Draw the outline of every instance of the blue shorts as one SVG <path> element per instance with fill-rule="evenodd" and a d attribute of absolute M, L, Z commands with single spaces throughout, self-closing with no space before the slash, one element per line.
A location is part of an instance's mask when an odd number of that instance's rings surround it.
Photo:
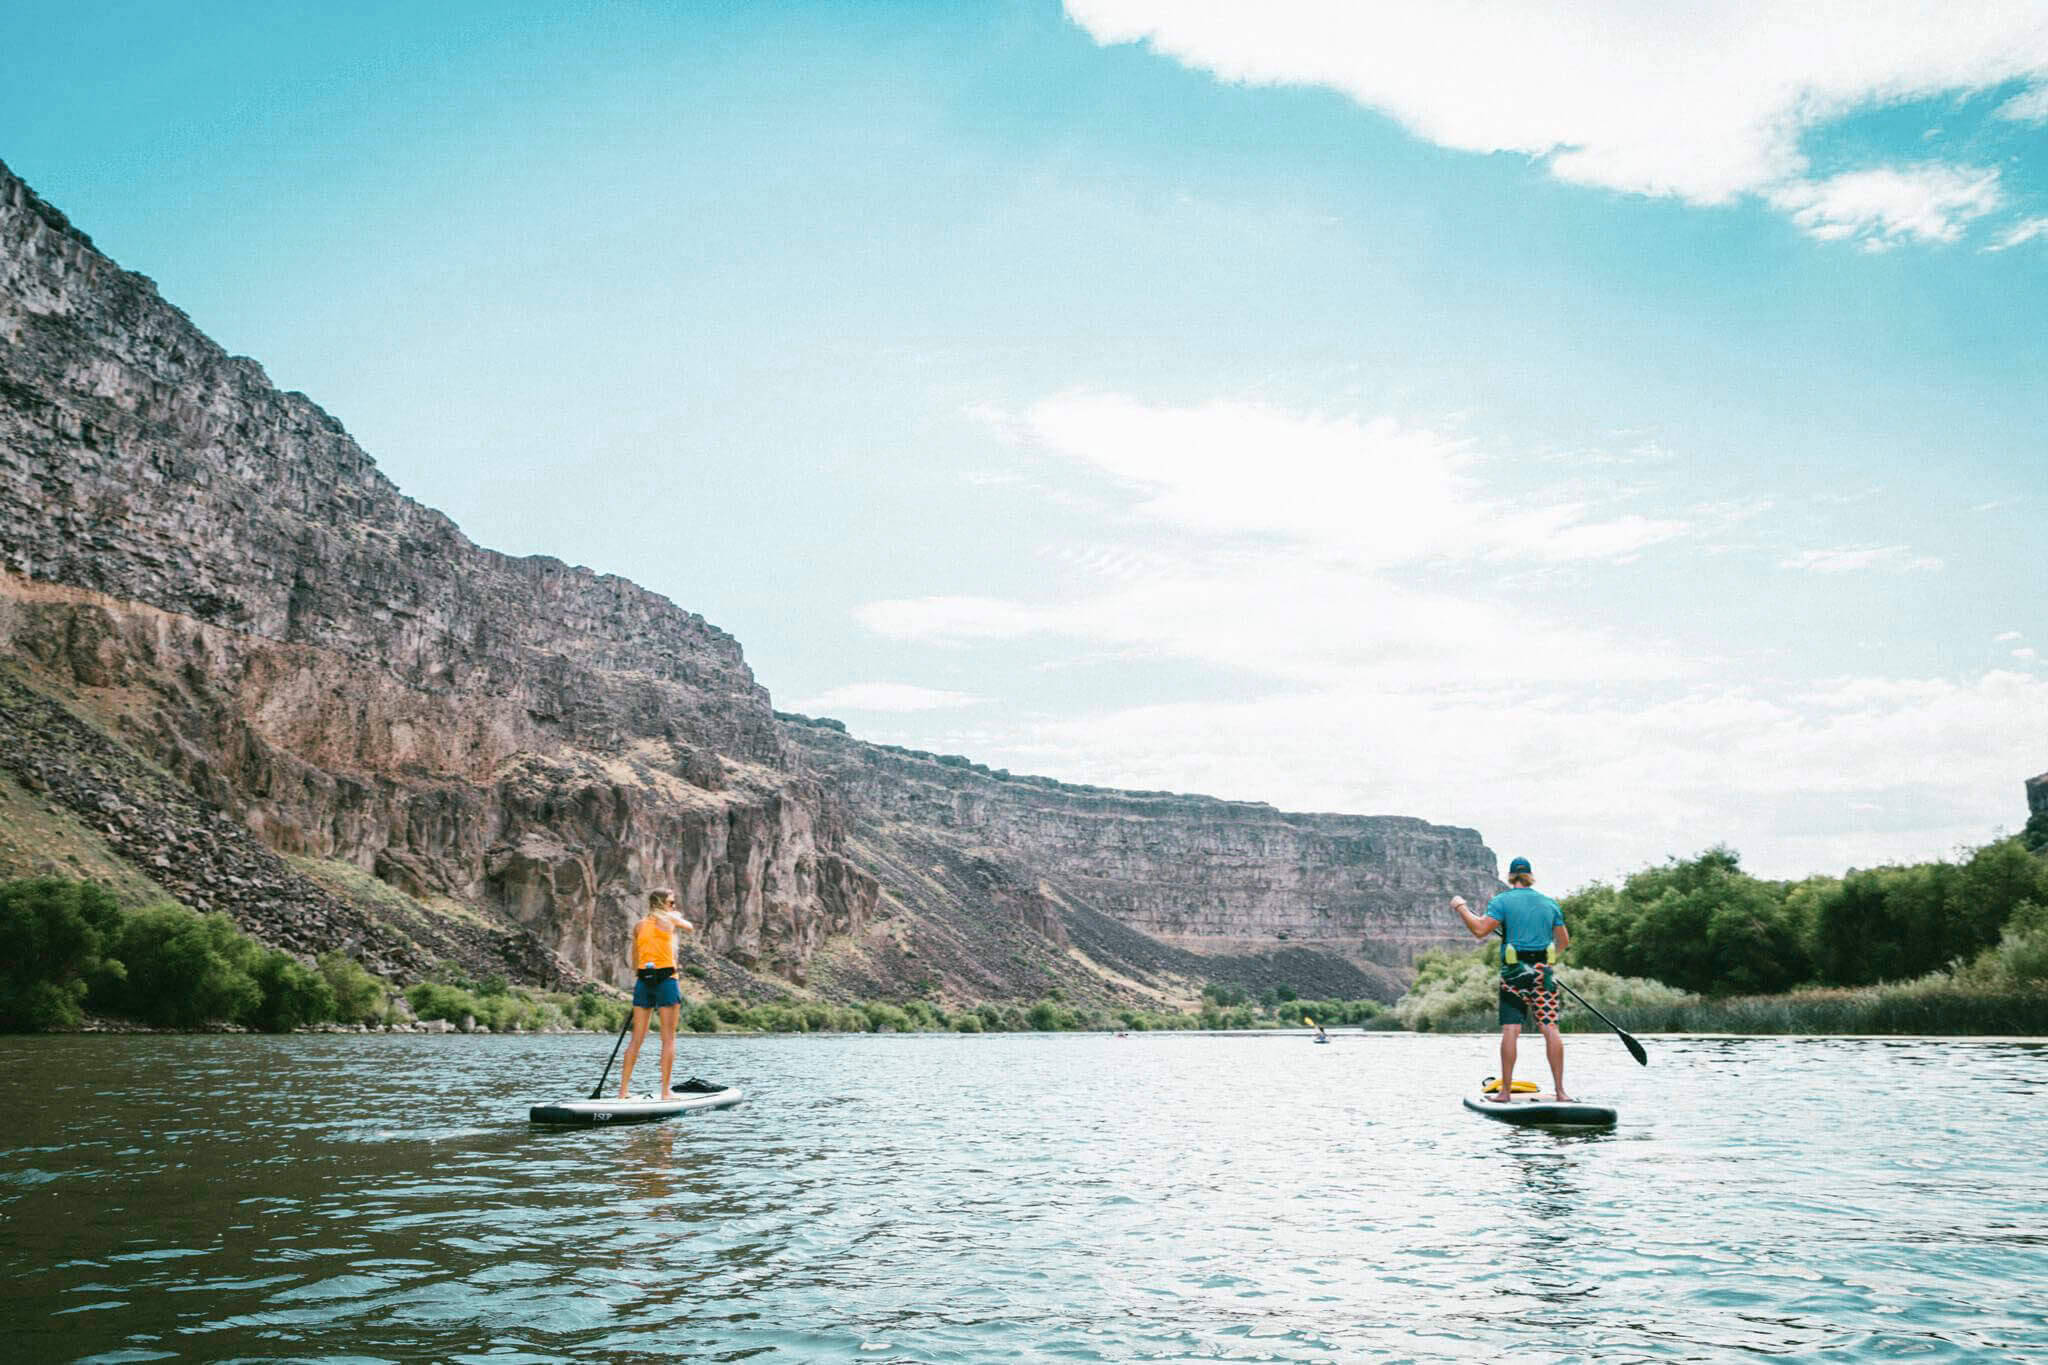
<path fill-rule="evenodd" d="M 673 975 L 656 982 L 636 979 L 632 1003 L 639 1007 L 657 1008 L 680 1005 L 682 999 L 678 981 Z"/>

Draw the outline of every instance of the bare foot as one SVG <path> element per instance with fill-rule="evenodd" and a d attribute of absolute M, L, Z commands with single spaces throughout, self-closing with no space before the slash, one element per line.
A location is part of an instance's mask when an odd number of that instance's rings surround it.
<path fill-rule="evenodd" d="M 1564 1103 L 1576 1103 L 1577 1101 L 1572 1097 L 1559 1091 L 1552 1098 L 1553 1102 Z"/>
<path fill-rule="evenodd" d="M 1504 1104 L 1513 1102 L 1511 1094 L 1505 1093 L 1495 1093 L 1485 1097 L 1487 1102 L 1494 1103 Z"/>

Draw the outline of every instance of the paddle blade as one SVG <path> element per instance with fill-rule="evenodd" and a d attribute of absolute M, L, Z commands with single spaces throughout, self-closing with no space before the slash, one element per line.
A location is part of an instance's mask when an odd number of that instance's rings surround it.
<path fill-rule="evenodd" d="M 1617 1035 L 1637 1062 L 1644 1066 L 1648 1066 L 1648 1058 L 1645 1049 L 1633 1036 L 1616 1028 Z"/>

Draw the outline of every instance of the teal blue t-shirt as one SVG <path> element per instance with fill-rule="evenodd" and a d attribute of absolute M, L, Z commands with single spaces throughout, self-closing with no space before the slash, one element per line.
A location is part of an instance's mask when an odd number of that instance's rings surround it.
<path fill-rule="evenodd" d="M 1565 923 L 1560 906 L 1550 897 L 1532 888 L 1520 887 L 1501 892 L 1489 902 L 1485 914 L 1502 925 L 1505 943 L 1512 943 L 1520 957 L 1541 960 L 1541 955 L 1554 943 L 1553 930 Z"/>

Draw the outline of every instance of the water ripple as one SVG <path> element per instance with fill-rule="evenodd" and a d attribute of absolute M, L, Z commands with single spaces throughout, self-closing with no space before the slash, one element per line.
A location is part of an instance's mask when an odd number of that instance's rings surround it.
<path fill-rule="evenodd" d="M 2048 1048 L 1913 1040 L 1658 1039 L 1649 1072 L 1594 1038 L 1573 1042 L 1578 1087 L 1621 1104 L 1626 1122 L 1611 1133 L 1564 1135 L 1497 1128 L 1461 1111 L 1455 1098 L 1492 1060 L 1487 1039 L 1347 1034 L 1325 1049 L 1294 1036 L 1154 1037 L 883 1037 L 690 1040 L 689 1068 L 744 1084 L 755 1097 L 742 1109 L 669 1124 L 569 1133 L 530 1130 L 527 1103 L 587 1090 L 603 1050 L 589 1038 L 156 1037 L 0 1039 L 0 1268 L 10 1309 L 0 1334 L 5 1359 L 468 1360 L 1219 1361 L 1457 1360 L 1513 1352 L 1547 1360 L 1674 1361 L 1745 1355 L 2028 1359 L 2048 1351 L 2048 1311 L 2013 1290 L 2048 1281 L 2048 1200 L 2040 1183 Z"/>

